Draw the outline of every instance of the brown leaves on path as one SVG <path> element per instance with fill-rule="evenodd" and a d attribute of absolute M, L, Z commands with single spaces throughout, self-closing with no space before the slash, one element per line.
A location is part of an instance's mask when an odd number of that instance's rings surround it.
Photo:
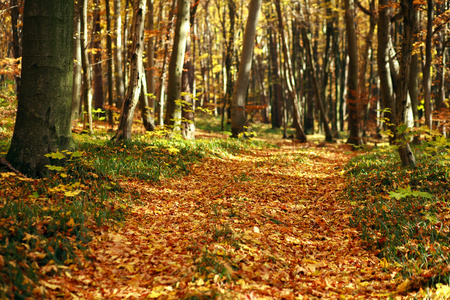
<path fill-rule="evenodd" d="M 132 201 L 132 210 L 123 226 L 104 228 L 90 244 L 91 252 L 89 259 L 82 259 L 83 268 L 71 266 L 71 271 L 46 281 L 67 297 L 91 299 L 98 298 L 116 299 L 127 298 L 152 299 L 370 299 L 387 298 L 392 291 L 391 277 L 382 270 L 382 265 L 374 253 L 366 250 L 358 237 L 358 232 L 349 226 L 350 207 L 347 200 L 340 196 L 344 183 L 342 168 L 351 156 L 331 146 L 327 148 L 291 148 L 257 150 L 233 157 L 207 159 L 201 164 L 193 166 L 190 175 L 177 179 L 167 179 L 157 183 L 137 181 L 123 183 Z"/>

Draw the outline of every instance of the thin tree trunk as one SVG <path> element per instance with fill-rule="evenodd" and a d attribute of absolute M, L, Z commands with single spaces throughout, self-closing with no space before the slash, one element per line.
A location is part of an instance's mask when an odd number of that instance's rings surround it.
<path fill-rule="evenodd" d="M 193 56 L 191 50 L 191 34 L 189 33 L 186 39 L 186 50 L 187 58 L 184 63 L 182 75 L 182 94 L 181 98 L 183 102 L 182 109 L 182 124 L 181 131 L 183 138 L 189 140 L 193 140 L 195 137 L 195 133 L 196 129 L 195 124 L 195 101 L 192 95 L 193 89 L 194 75 L 195 77 L 194 71 Z M 190 7 L 190 13 L 189 24 L 190 28 L 193 28 L 195 19 L 196 12 L 198 7 L 198 2 L 197 2 Z"/>
<path fill-rule="evenodd" d="M 427 0 L 427 31 L 425 47 L 425 65 L 423 70 L 424 104 L 425 121 L 425 125 L 430 129 L 432 129 L 431 101 L 431 74 L 432 52 L 432 47 L 433 23 L 434 7 L 433 0 Z"/>
<path fill-rule="evenodd" d="M 20 40 L 18 26 L 19 12 L 19 8 L 18 1 L 16 0 L 10 0 L 11 14 L 12 37 L 13 42 L 12 44 L 13 54 L 14 58 L 18 59 L 18 58 L 22 57 L 22 49 L 20 44 Z M 16 91 L 19 91 L 21 77 L 17 75 L 14 75 L 14 76 L 16 83 Z M 18 61 L 17 64 L 21 64 Z"/>
<path fill-rule="evenodd" d="M 396 125 L 398 129 L 400 125 L 404 125 L 407 98 L 408 94 L 408 86 L 410 75 L 410 70 L 411 58 L 413 49 L 414 35 L 415 30 L 414 29 L 416 15 L 414 6 L 410 0 L 401 0 L 401 8 L 403 15 L 404 31 L 401 48 L 400 63 L 400 68 L 402 71 L 399 75 L 397 85 L 398 89 L 396 97 L 396 110 L 397 114 L 396 119 Z M 404 131 L 399 133 L 395 132 L 394 137 L 398 141 L 399 145 L 398 150 L 403 166 L 408 166 L 415 167 L 416 162 L 413 154 L 409 146 L 409 142 L 405 140 Z"/>
<path fill-rule="evenodd" d="M 161 70 L 161 78 L 159 96 L 159 102 L 158 123 L 162 127 L 164 124 L 164 115 L 165 83 L 166 77 L 167 59 L 169 46 L 169 42 L 168 42 L 173 22 L 176 0 L 172 0 L 172 4 L 169 13 L 168 23 L 166 31 L 166 35 L 165 37 L 166 41 L 164 43 L 163 60 L 163 64 Z"/>
<path fill-rule="evenodd" d="M 171 127 L 173 131 L 177 132 L 180 131 L 181 121 L 181 91 L 182 75 L 186 46 L 186 41 L 189 28 L 190 4 L 190 0 L 178 0 L 177 17 L 173 47 L 169 65 L 168 93 L 166 113 L 164 121 L 165 125 Z"/>
<path fill-rule="evenodd" d="M 285 70 L 284 75 L 286 86 L 290 97 L 292 101 L 293 107 L 294 126 L 296 130 L 296 139 L 302 142 L 306 142 L 307 139 L 302 127 L 300 117 L 297 94 L 295 90 L 295 81 L 293 76 L 292 69 L 290 63 L 291 61 L 287 49 L 286 40 L 284 30 L 283 18 L 281 13 L 280 0 L 275 1 L 278 18 L 278 27 L 280 34 L 281 41 L 284 61 Z"/>
<path fill-rule="evenodd" d="M 110 7 L 110 0 L 105 0 L 106 7 L 107 31 L 107 65 L 108 91 L 108 121 L 110 125 L 114 125 L 113 114 L 113 110 L 111 109 L 114 103 L 113 98 L 113 73 L 112 50 L 111 22 Z"/>
<path fill-rule="evenodd" d="M 93 133 L 92 122 L 92 68 L 90 63 L 88 54 L 87 49 L 87 37 L 88 33 L 87 28 L 87 8 L 88 0 L 80 0 L 79 4 L 80 8 L 81 18 L 80 16 L 81 24 L 81 35 L 80 33 L 82 50 L 81 55 L 82 59 L 83 79 L 83 94 L 84 110 L 86 113 L 83 124 L 84 130 L 88 131 L 90 135 Z"/>
<path fill-rule="evenodd" d="M 115 35 L 114 42 L 114 67 L 115 71 L 114 73 L 115 81 L 116 101 L 117 108 L 121 109 L 125 95 L 125 91 L 123 69 L 123 61 L 122 32 L 122 28 L 121 5 L 121 0 L 114 0 L 114 27 L 115 25 L 114 31 Z"/>
<path fill-rule="evenodd" d="M 78 120 L 80 118 L 81 100 L 82 78 L 82 63 L 81 52 L 82 50 L 80 34 L 81 36 L 81 16 L 79 1 L 76 1 L 75 6 L 74 19 L 73 23 L 74 23 L 73 51 L 74 64 L 73 69 L 73 84 L 72 95 L 71 118 L 72 121 Z"/>
<path fill-rule="evenodd" d="M 362 145 L 363 144 L 361 136 L 359 117 L 359 113 L 358 74 L 358 59 L 357 38 L 354 21 L 354 5 L 352 0 L 344 0 L 345 6 L 345 20 L 347 32 L 347 39 L 349 62 L 348 69 L 349 67 L 349 76 L 347 86 L 347 98 L 349 118 L 348 120 L 349 132 L 349 136 L 346 143 L 356 146 Z"/>
<path fill-rule="evenodd" d="M 329 126 L 328 118 L 325 110 L 320 90 L 318 81 L 315 67 L 315 63 L 313 59 L 313 55 L 312 50 L 310 39 L 307 32 L 305 28 L 302 28 L 302 31 L 304 39 L 307 57 L 307 61 L 312 75 L 313 86 L 315 93 L 316 104 L 318 105 L 320 114 L 324 128 L 326 141 L 333 141 L 333 136 Z"/>
<path fill-rule="evenodd" d="M 147 72 L 146 76 L 147 80 L 147 91 L 149 95 L 149 105 L 150 113 L 152 114 L 152 118 L 154 118 L 155 110 L 156 89 L 155 86 L 155 40 L 153 31 L 154 29 L 154 11 L 153 0 L 147 0 L 148 13 L 147 24 L 147 28 L 150 32 L 150 35 L 148 39 L 147 46 Z"/>
<path fill-rule="evenodd" d="M 238 137 L 240 133 L 247 131 L 244 127 L 248 126 L 248 123 L 245 110 L 245 100 L 248 87 L 249 75 L 251 68 L 253 50 L 255 41 L 256 29 L 262 4 L 262 0 L 251 0 L 250 3 L 248 18 L 244 33 L 242 50 L 240 60 L 239 71 L 232 100 L 231 108 L 232 120 L 231 129 L 233 137 Z"/>
<path fill-rule="evenodd" d="M 132 27 L 133 41 L 130 65 L 130 82 L 121 112 L 117 133 L 115 139 L 116 141 L 125 140 L 131 140 L 131 131 L 135 109 L 138 102 L 141 91 L 142 83 L 143 79 L 142 78 L 144 72 L 143 61 L 144 37 L 144 31 L 146 8 L 146 4 L 145 0 L 134 1 L 133 12 L 133 22 Z"/>
<path fill-rule="evenodd" d="M 390 34 L 391 27 L 390 22 L 392 8 L 389 6 L 390 0 L 379 0 L 378 36 L 378 51 L 377 58 L 378 70 L 380 82 L 381 96 L 384 108 L 390 110 L 384 112 L 384 118 L 387 118 L 389 123 L 388 127 L 393 133 L 397 130 L 394 125 L 396 121 L 395 116 L 394 93 L 393 85 L 390 68 L 389 55 L 389 44 L 391 39 Z M 390 136 L 390 142 L 393 143 L 393 138 Z"/>
<path fill-rule="evenodd" d="M 93 65 L 94 96 L 94 109 L 103 109 L 103 82 L 102 63 L 101 65 L 102 59 L 101 30 L 100 17 L 100 0 L 94 0 L 93 21 L 92 46 L 94 52 L 92 57 Z"/>

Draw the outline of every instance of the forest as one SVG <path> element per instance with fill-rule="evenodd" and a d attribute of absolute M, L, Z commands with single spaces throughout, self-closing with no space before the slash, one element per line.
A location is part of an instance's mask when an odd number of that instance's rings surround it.
<path fill-rule="evenodd" d="M 450 116 L 450 2 L 441 0 L 84 0 L 1 0 L 0 6 L 0 299 L 450 299 L 450 140 L 447 133 Z"/>

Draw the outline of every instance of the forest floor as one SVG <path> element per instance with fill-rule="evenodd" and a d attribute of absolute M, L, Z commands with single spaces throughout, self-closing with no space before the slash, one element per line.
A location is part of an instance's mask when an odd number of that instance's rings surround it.
<path fill-rule="evenodd" d="M 40 282 L 58 296 L 66 298 L 97 299 L 150 298 L 167 299 L 385 299 L 395 295 L 394 273 L 376 256 L 376 252 L 366 248 L 356 229 L 350 226 L 351 206 L 341 193 L 345 186 L 344 166 L 354 154 L 345 145 L 329 144 L 322 147 L 312 144 L 299 144 L 284 142 L 279 148 L 255 149 L 234 156 L 207 158 L 191 166 L 189 174 L 183 177 L 164 179 L 158 182 L 149 182 L 137 179 L 120 183 L 132 201 L 132 211 L 121 225 L 101 227 L 89 245 L 90 253 L 87 260 L 80 251 L 81 266 L 74 264 L 59 275 L 45 278 Z"/>

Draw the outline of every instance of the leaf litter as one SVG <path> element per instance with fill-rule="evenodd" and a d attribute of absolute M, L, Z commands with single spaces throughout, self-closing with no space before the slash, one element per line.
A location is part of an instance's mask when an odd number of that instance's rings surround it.
<path fill-rule="evenodd" d="M 346 199 L 340 194 L 345 187 L 344 171 L 340 171 L 353 155 L 333 145 L 321 148 L 284 146 L 277 149 L 252 150 L 227 158 L 210 157 L 192 166 L 188 175 L 178 178 L 164 179 L 155 183 L 142 180 L 125 181 L 120 183 L 132 201 L 126 221 L 118 225 L 103 226 L 89 244 L 89 256 L 79 255 L 81 265 L 73 263 L 57 275 L 50 276 L 40 282 L 50 290 L 49 296 L 79 299 L 302 299 L 383 299 L 395 294 L 396 285 L 388 263 L 378 259 L 375 252 L 365 248 L 357 230 L 348 224 L 351 213 L 350 199 Z"/>

